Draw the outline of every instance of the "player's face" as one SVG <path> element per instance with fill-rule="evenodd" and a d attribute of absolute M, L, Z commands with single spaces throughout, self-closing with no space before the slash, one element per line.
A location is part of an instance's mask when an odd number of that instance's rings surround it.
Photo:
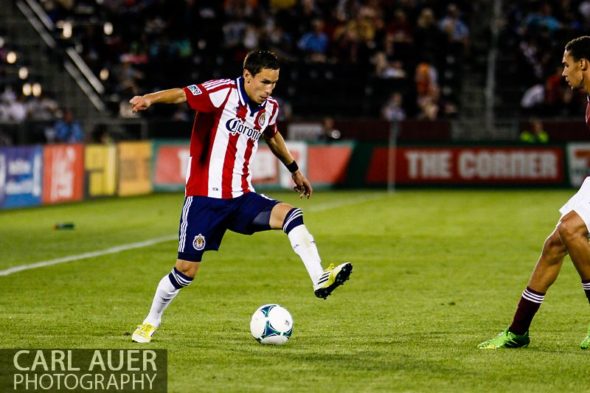
<path fill-rule="evenodd" d="M 255 75 L 252 75 L 248 70 L 244 70 L 245 89 L 248 96 L 251 100 L 258 104 L 260 104 L 266 100 L 272 93 L 279 78 L 279 70 L 269 69 L 265 68 Z"/>
<path fill-rule="evenodd" d="M 566 81 L 572 89 L 583 88 L 584 76 L 583 71 L 586 65 L 587 60 L 583 59 L 575 60 L 568 51 L 564 51 L 562 62 L 563 66 L 563 70 L 562 75 Z"/>

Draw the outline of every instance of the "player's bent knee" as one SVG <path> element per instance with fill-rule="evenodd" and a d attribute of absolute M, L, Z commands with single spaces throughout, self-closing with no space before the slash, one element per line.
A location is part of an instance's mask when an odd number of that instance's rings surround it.
<path fill-rule="evenodd" d="M 566 241 L 574 237 L 578 236 L 583 235 L 583 231 L 581 231 L 579 227 L 571 220 L 566 218 L 560 221 L 557 227 L 557 230 L 561 240 Z"/>
<path fill-rule="evenodd" d="M 272 229 L 281 229 L 287 215 L 294 208 L 291 204 L 281 202 L 274 206 L 272 210 L 269 224 Z"/>
<path fill-rule="evenodd" d="M 557 230 L 552 235 L 547 238 L 543 246 L 543 254 L 566 254 L 567 250 Z"/>
<path fill-rule="evenodd" d="M 194 278 L 198 271 L 200 266 L 200 262 L 187 261 L 185 260 L 177 259 L 176 262 L 175 266 L 178 271 L 185 275 L 189 277 Z"/>

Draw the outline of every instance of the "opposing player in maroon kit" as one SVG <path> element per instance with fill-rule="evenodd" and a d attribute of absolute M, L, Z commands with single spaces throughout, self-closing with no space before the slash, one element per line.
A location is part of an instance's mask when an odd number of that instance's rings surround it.
<path fill-rule="evenodd" d="M 589 241 L 590 229 L 590 177 L 587 177 L 578 192 L 564 205 L 560 209 L 561 216 L 556 227 L 546 240 L 541 254 L 519 302 L 511 325 L 496 337 L 479 344 L 479 349 L 493 349 L 527 347 L 530 341 L 528 330 L 534 316 L 540 307 L 549 288 L 557 278 L 565 256 L 569 254 L 571 259 L 581 278 L 582 286 L 586 296 L 590 302 L 590 245 Z M 586 94 L 590 94 L 590 36 L 583 36 L 572 40 L 566 44 L 562 61 L 564 69 L 562 75 L 572 89 L 582 89 Z M 587 335 L 580 344 L 580 349 L 588 349 L 590 345 L 590 326 Z M 586 123 L 590 128 L 590 97 L 586 109 Z"/>
<path fill-rule="evenodd" d="M 148 343 L 160 324 L 163 312 L 180 290 L 190 284 L 198 271 L 203 253 L 208 250 L 218 250 L 226 229 L 246 234 L 273 229 L 281 229 L 287 234 L 293 249 L 302 260 L 311 278 L 316 296 L 324 299 L 349 278 L 353 267 L 349 262 L 323 269 L 313 237 L 305 227 L 301 210 L 285 203 L 270 199 L 255 192 L 251 182 L 251 164 L 256 154 L 259 138 L 263 137 L 273 153 L 291 172 L 296 191 L 309 199 L 313 187 L 298 167 L 277 128 L 278 103 L 270 96 L 279 79 L 279 61 L 270 51 L 253 51 L 246 56 L 243 67 L 243 75 L 236 79 L 213 80 L 198 84 L 133 97 L 130 101 L 133 111 L 145 110 L 157 103 L 172 104 L 187 103 L 196 113 L 191 136 L 189 167 L 187 173 L 184 204 L 180 221 L 178 255 L 175 266 L 159 283 L 148 315 L 131 336 L 134 342 Z"/>

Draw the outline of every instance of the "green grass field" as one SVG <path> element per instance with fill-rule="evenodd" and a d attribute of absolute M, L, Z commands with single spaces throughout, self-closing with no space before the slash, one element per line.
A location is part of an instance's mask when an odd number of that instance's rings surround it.
<path fill-rule="evenodd" d="M 268 193 L 303 208 L 306 224 L 316 239 L 325 264 L 349 260 L 355 265 L 351 280 L 325 301 L 315 298 L 306 271 L 281 232 L 265 232 L 251 237 L 228 233 L 219 253 L 208 253 L 194 285 L 184 290 L 166 312 L 162 327 L 148 347 L 168 349 L 168 392 L 590 392 L 590 354 L 577 348 L 590 322 L 590 307 L 581 288 L 579 277 L 568 259 L 556 284 L 552 287 L 532 327 L 530 348 L 516 350 L 482 351 L 475 348 L 478 343 L 494 335 L 507 326 L 545 238 L 558 220 L 558 209 L 575 190 L 542 190 L 534 191 L 401 191 L 391 195 L 380 192 L 317 192 L 312 199 L 300 201 L 294 194 Z M 130 334 L 147 312 L 158 280 L 169 271 L 176 256 L 177 241 L 171 240 L 146 247 L 0 276 L 0 348 L 138 348 L 130 342 Z M 138 198 L 102 200 L 76 204 L 0 212 L 0 270 L 175 234 L 182 201 L 181 194 L 161 194 Z M 283 347 L 261 346 L 249 336 L 249 318 L 258 305 L 278 302 L 290 310 L 295 321 L 293 338 Z M 54 231 L 52 225 L 63 220 L 75 222 L 76 230 Z"/>

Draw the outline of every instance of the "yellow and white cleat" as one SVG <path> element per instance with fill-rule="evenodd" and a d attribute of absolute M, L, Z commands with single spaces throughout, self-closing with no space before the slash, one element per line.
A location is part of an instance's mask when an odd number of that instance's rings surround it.
<path fill-rule="evenodd" d="M 332 293 L 332 291 L 349 279 L 353 267 L 351 263 L 346 262 L 335 267 L 332 263 L 320 277 L 317 283 L 314 287 L 314 292 L 317 297 L 325 299 Z"/>
<path fill-rule="evenodd" d="M 138 343 L 149 343 L 152 339 L 152 337 L 155 332 L 157 327 L 148 323 L 143 323 L 137 327 L 132 336 L 132 341 Z"/>

